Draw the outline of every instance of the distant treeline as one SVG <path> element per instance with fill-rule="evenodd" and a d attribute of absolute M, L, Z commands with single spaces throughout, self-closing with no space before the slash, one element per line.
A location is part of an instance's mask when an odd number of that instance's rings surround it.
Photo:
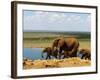
<path fill-rule="evenodd" d="M 66 37 L 64 38 L 71 37 L 76 37 L 78 39 L 90 39 L 91 35 L 90 36 L 90 32 L 24 32 L 23 35 L 23 39 L 26 40 L 43 40 L 41 39 L 46 40 L 51 40 L 61 36 Z"/>

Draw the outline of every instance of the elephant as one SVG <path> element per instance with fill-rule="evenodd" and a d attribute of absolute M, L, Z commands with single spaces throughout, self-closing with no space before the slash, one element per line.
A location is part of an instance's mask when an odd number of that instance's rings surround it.
<path fill-rule="evenodd" d="M 83 55 L 82 56 L 81 59 L 86 59 L 91 60 L 91 53 L 90 49 L 80 49 L 79 54 Z"/>
<path fill-rule="evenodd" d="M 52 47 L 54 51 L 54 48 L 57 48 L 58 51 L 59 59 L 61 59 L 61 55 L 64 54 L 64 58 L 67 58 L 67 57 L 77 57 L 77 52 L 79 48 L 79 41 L 76 38 L 73 37 L 64 38 L 64 37 L 58 38 L 53 41 Z M 62 51 L 64 51 L 62 52 Z M 64 53 L 63 53 L 64 52 Z"/>
<path fill-rule="evenodd" d="M 42 59 L 43 57 L 43 53 L 46 53 L 47 54 L 46 59 L 51 59 L 51 55 L 52 56 L 56 58 L 57 58 L 57 53 L 58 55 L 57 49 L 53 51 L 51 47 L 47 47 L 43 49 L 42 54 Z"/>

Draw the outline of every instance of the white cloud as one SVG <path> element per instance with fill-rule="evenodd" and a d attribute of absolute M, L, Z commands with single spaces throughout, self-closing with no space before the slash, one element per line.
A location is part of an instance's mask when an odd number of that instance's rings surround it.
<path fill-rule="evenodd" d="M 24 30 L 56 30 L 60 31 L 59 30 L 63 31 L 67 30 L 66 31 L 76 30 L 74 31 L 80 31 L 78 30 L 83 31 L 90 31 L 90 26 L 91 22 L 90 19 L 90 15 L 88 14 L 70 13 L 51 12 L 37 11 L 31 11 L 34 13 L 30 13 L 33 15 L 24 15 Z"/>

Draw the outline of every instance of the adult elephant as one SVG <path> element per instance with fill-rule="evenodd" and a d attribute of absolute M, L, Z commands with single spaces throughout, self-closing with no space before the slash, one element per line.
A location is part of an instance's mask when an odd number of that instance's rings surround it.
<path fill-rule="evenodd" d="M 51 47 L 47 47 L 43 49 L 42 53 L 42 57 L 43 59 L 43 54 L 46 53 L 47 55 L 46 54 L 46 59 L 51 59 L 51 55 L 52 56 L 54 57 L 57 58 L 58 50 L 56 49 L 54 49 L 54 52 Z"/>
<path fill-rule="evenodd" d="M 77 57 L 77 52 L 79 47 L 79 43 L 77 39 L 73 37 L 65 38 L 61 37 L 63 38 L 59 38 L 55 39 L 52 46 L 53 50 L 54 50 L 55 47 L 58 51 L 59 59 L 61 58 L 62 53 L 64 53 L 64 58 L 71 57 Z"/>

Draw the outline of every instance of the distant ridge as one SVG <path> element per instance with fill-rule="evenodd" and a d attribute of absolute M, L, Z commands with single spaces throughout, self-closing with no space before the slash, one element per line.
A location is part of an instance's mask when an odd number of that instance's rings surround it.
<path fill-rule="evenodd" d="M 59 32 L 63 33 L 65 32 L 72 33 L 70 32 L 75 33 L 89 33 L 91 32 L 83 31 L 55 31 L 43 30 L 25 30 L 22 32 L 54 32 L 55 33 L 57 32 L 61 33 Z"/>

